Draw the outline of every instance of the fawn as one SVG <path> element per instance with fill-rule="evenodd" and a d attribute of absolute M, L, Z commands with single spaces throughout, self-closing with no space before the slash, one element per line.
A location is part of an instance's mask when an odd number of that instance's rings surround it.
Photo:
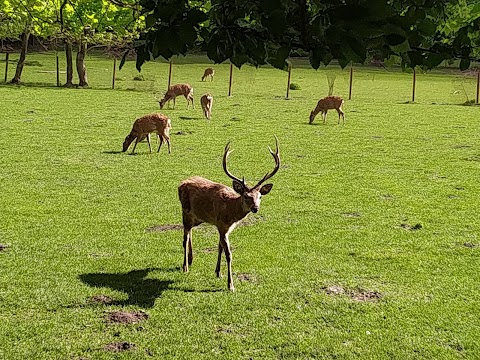
<path fill-rule="evenodd" d="M 134 123 L 130 134 L 126 136 L 123 145 L 123 152 L 126 152 L 131 143 L 135 140 L 135 143 L 132 152 L 133 155 L 138 142 L 146 138 L 149 146 L 150 154 L 152 151 L 150 140 L 150 133 L 157 133 L 159 140 L 159 146 L 157 152 L 159 152 L 164 139 L 168 145 L 168 152 L 171 153 L 169 133 L 171 126 L 171 120 L 163 114 L 157 113 L 150 114 L 145 115 L 137 119 Z"/>
<path fill-rule="evenodd" d="M 193 94 L 193 87 L 189 84 L 175 84 L 170 87 L 163 98 L 159 101 L 160 109 L 163 109 L 164 105 L 171 100 L 173 100 L 173 110 L 175 107 L 175 97 L 182 95 L 186 98 L 187 102 L 187 110 L 191 102 L 194 109 Z"/>
<path fill-rule="evenodd" d="M 213 97 L 211 94 L 207 93 L 202 96 L 200 100 L 201 106 L 203 110 L 204 115 L 209 121 L 211 118 L 212 109 L 213 103 Z"/>
<path fill-rule="evenodd" d="M 339 117 L 338 124 L 340 124 L 340 116 L 343 120 L 343 125 L 345 122 L 345 115 L 342 109 L 342 105 L 344 104 L 344 100 L 338 96 L 328 96 L 319 100 L 317 104 L 315 109 L 311 111 L 309 123 L 311 124 L 314 120 L 316 115 L 321 112 L 322 114 L 323 122 L 325 125 L 326 121 L 327 112 L 329 109 L 333 109 L 337 110 Z"/>

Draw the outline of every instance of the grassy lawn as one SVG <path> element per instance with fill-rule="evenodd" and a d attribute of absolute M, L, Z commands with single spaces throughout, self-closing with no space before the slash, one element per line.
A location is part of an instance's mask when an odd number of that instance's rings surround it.
<path fill-rule="evenodd" d="M 177 59 L 173 68 L 173 82 L 190 82 L 195 90 L 195 109 L 186 110 L 186 100 L 178 98 L 176 109 L 161 111 L 172 119 L 172 152 L 148 153 L 147 143 L 138 144 L 135 157 L 119 151 L 136 117 L 159 110 L 153 96 L 160 97 L 167 84 L 168 63 L 147 63 L 142 71 L 145 81 L 133 81 L 137 73 L 131 60 L 117 73 L 116 90 L 111 90 L 112 61 L 92 56 L 86 61 L 91 89 L 55 89 L 55 60 L 51 54 L 35 54 L 23 74 L 24 87 L 0 84 L 1 145 L 0 150 L 0 358 L 5 359 L 377 359 L 474 359 L 480 357 L 480 291 L 478 273 L 480 266 L 480 222 L 476 213 L 480 190 L 480 107 L 457 105 L 474 98 L 475 80 L 455 72 L 418 74 L 416 103 L 410 103 L 412 74 L 363 67 L 355 69 L 353 99 L 345 101 L 346 125 L 338 127 L 336 111 L 330 112 L 325 126 L 319 115 L 312 126 L 307 118 L 319 98 L 327 95 L 327 73 L 336 75 L 335 93 L 348 98 L 349 71 L 333 67 L 316 71 L 295 62 L 291 80 L 301 86 L 285 100 L 287 73 L 269 68 L 234 68 L 233 97 L 227 97 L 229 65 L 214 65 L 216 74 L 214 82 L 200 82 L 206 59 Z M 189 273 L 182 273 L 182 230 L 161 231 L 163 226 L 181 224 L 181 210 L 176 191 L 180 181 L 194 174 L 231 185 L 220 164 L 225 143 L 232 140 L 229 170 L 253 184 L 275 165 L 266 147 L 274 145 L 274 133 L 279 137 L 282 167 L 272 180 L 274 188 L 263 200 L 259 214 L 250 214 L 231 235 L 235 292 L 228 292 L 225 278 L 217 279 L 214 273 L 218 240 L 215 229 L 205 225 L 193 230 L 194 261 Z M 198 98 L 208 90 L 214 97 L 212 121 L 203 119 Z M 139 312 L 142 319 L 129 325 L 111 320 L 114 311 Z"/>

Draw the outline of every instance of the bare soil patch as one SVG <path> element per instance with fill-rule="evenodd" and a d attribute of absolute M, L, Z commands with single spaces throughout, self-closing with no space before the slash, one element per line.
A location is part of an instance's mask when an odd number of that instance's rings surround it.
<path fill-rule="evenodd" d="M 104 349 L 107 351 L 112 351 L 119 352 L 131 350 L 135 349 L 136 345 L 132 343 L 126 342 L 116 342 L 112 343 L 105 345 Z"/>
<path fill-rule="evenodd" d="M 8 246 L 9 245 L 4 244 L 0 244 L 0 252 L 5 251 L 7 250 Z"/>
<path fill-rule="evenodd" d="M 253 283 L 257 281 L 255 275 L 246 273 L 239 273 L 237 276 L 238 280 L 242 282 L 249 282 Z"/>
<path fill-rule="evenodd" d="M 133 311 L 134 312 L 118 311 L 113 311 L 115 312 L 110 312 L 105 315 L 105 318 L 108 323 L 112 323 L 131 324 L 140 322 L 144 320 L 148 319 L 148 314 L 142 311 L 137 312 Z"/>
<path fill-rule="evenodd" d="M 183 230 L 183 225 L 177 224 L 167 224 L 163 225 L 156 225 L 148 228 L 144 231 L 151 232 L 159 232 L 168 231 Z"/>
<path fill-rule="evenodd" d="M 101 294 L 97 295 L 95 295 L 90 298 L 89 301 L 90 303 L 95 304 L 103 304 L 107 305 L 112 303 L 113 301 L 113 299 L 109 296 Z"/>
<path fill-rule="evenodd" d="M 360 302 L 376 302 L 380 300 L 383 296 L 380 292 L 362 289 L 361 288 L 347 289 L 339 285 L 331 285 L 333 286 L 324 287 L 323 290 L 326 294 L 334 296 L 341 295 L 346 295 L 353 300 Z"/>
<path fill-rule="evenodd" d="M 480 245 L 474 244 L 470 242 L 466 242 L 462 245 L 469 248 L 476 248 L 480 246 Z"/>
<path fill-rule="evenodd" d="M 413 225 L 406 223 L 402 223 L 401 225 L 400 223 L 400 228 L 411 231 L 414 231 L 422 229 L 422 225 L 419 223 Z"/>
<path fill-rule="evenodd" d="M 351 212 L 349 213 L 345 213 L 341 214 L 345 217 L 350 218 L 356 218 L 361 217 L 361 214 L 357 212 Z"/>
<path fill-rule="evenodd" d="M 360 289 L 356 289 L 352 291 L 350 291 L 349 296 L 354 300 L 360 302 L 374 302 L 378 301 L 382 298 L 382 294 L 378 292 Z"/>

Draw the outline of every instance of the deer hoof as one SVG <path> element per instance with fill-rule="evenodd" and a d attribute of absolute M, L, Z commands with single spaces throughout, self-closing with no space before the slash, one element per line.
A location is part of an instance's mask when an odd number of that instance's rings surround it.
<path fill-rule="evenodd" d="M 188 266 L 183 266 L 183 272 L 188 272 L 189 268 L 188 270 Z"/>
<path fill-rule="evenodd" d="M 216 274 L 217 278 L 221 278 L 222 276 L 222 274 L 221 273 L 216 271 Z"/>
<path fill-rule="evenodd" d="M 229 287 L 229 291 L 234 292 L 235 290 L 234 286 L 232 285 L 230 286 Z"/>

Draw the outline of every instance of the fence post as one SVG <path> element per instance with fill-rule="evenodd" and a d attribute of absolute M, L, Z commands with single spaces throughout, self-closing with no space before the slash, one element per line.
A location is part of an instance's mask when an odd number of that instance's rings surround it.
<path fill-rule="evenodd" d="M 416 80 L 416 71 L 414 67 L 413 72 L 413 76 L 412 93 L 412 102 L 415 102 L 415 96 Z"/>
<path fill-rule="evenodd" d="M 115 85 L 116 71 L 116 56 L 114 56 L 113 67 L 112 85 L 112 89 L 115 89 Z"/>
<path fill-rule="evenodd" d="M 8 68 L 9 58 L 9 54 L 7 51 L 5 54 L 5 75 L 4 82 L 7 82 L 8 74 Z"/>
<path fill-rule="evenodd" d="M 352 91 L 353 75 L 353 61 L 351 62 L 350 71 L 349 88 L 349 100 L 351 100 L 352 96 Z"/>
<path fill-rule="evenodd" d="M 230 64 L 230 71 L 229 84 L 228 95 L 230 98 L 231 94 L 232 83 L 233 69 L 233 64 Z"/>
<path fill-rule="evenodd" d="M 479 95 L 480 97 L 480 70 L 477 70 L 477 85 L 476 100 L 476 104 L 479 104 L 480 102 Z"/>
<path fill-rule="evenodd" d="M 289 99 L 290 84 L 291 80 L 291 75 L 292 65 L 290 62 L 288 65 L 288 73 L 287 88 L 286 99 Z"/>
<path fill-rule="evenodd" d="M 169 89 L 171 84 L 172 68 L 172 60 L 170 60 L 169 63 L 169 68 L 168 83 L 167 90 Z"/>
<path fill-rule="evenodd" d="M 56 56 L 56 81 L 57 87 L 60 87 L 60 79 L 59 62 L 59 57 L 57 52 L 55 52 Z"/>

